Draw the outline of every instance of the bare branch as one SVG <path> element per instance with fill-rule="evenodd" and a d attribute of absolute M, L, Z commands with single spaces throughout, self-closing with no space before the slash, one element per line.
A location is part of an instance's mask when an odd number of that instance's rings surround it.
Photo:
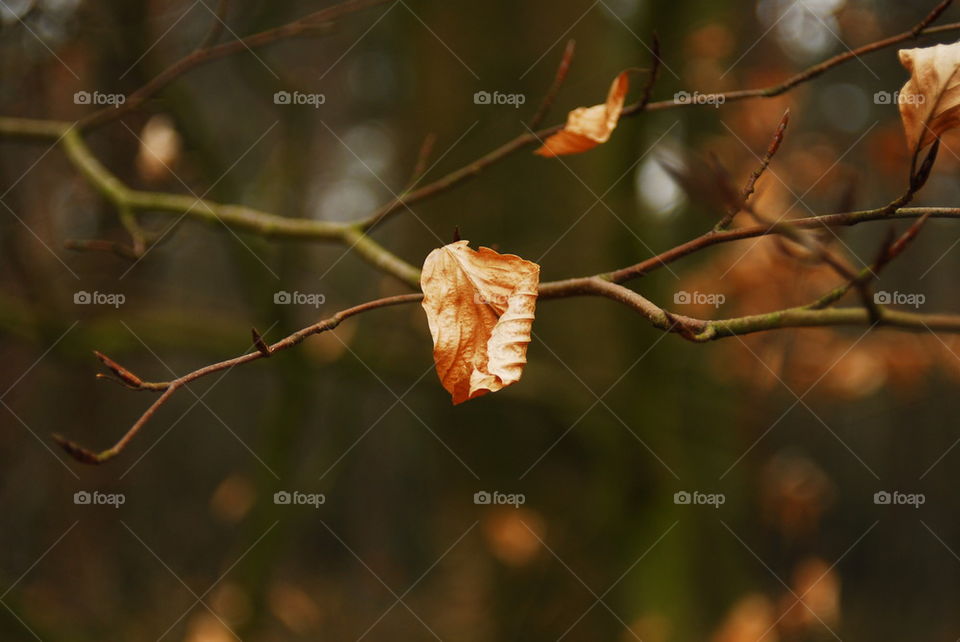
<path fill-rule="evenodd" d="M 960 207 L 903 207 L 892 210 L 886 206 L 876 209 L 824 215 L 780 222 L 776 225 L 755 225 L 717 232 L 711 231 L 662 253 L 621 269 L 599 275 L 604 279 L 620 283 L 642 276 L 684 257 L 711 246 L 749 238 L 753 238 L 778 233 L 784 228 L 811 229 L 853 226 L 870 221 L 894 219 L 913 219 L 926 216 L 928 218 L 960 218 Z"/>
<path fill-rule="evenodd" d="M 585 296 L 602 296 L 627 306 L 648 320 L 656 328 L 679 334 L 688 340 L 700 342 L 776 329 L 825 326 L 879 324 L 914 330 L 935 330 L 960 333 L 960 316 L 946 315 L 923 315 L 886 309 L 876 320 L 867 308 L 835 308 L 819 309 L 803 306 L 755 315 L 719 320 L 702 320 L 668 312 L 641 295 L 621 285 L 596 277 L 585 277 L 562 282 L 548 283 L 541 287 L 540 296 L 544 300 Z M 162 393 L 120 439 L 108 449 L 96 453 L 58 434 L 53 439 L 69 454 L 81 463 L 100 464 L 117 456 L 178 389 L 202 377 L 267 357 L 297 345 L 310 336 L 334 329 L 345 319 L 373 309 L 422 301 L 422 294 L 416 293 L 376 299 L 347 309 L 292 334 L 268 346 L 254 329 L 253 334 L 256 350 L 237 357 L 206 366 L 170 381 L 147 382 L 99 352 L 94 354 L 130 389 L 158 391 Z"/>
<path fill-rule="evenodd" d="M 658 34 L 654 32 L 650 49 L 651 51 L 651 65 L 645 85 L 641 94 L 641 98 L 638 103 L 641 111 L 650 102 L 654 87 L 658 79 L 662 61 L 660 55 L 660 42 Z"/>
<path fill-rule="evenodd" d="M 96 353 L 99 359 L 133 389 L 162 391 L 162 393 L 125 434 L 111 448 L 98 452 L 92 451 L 59 435 L 54 435 L 54 440 L 69 454 L 82 463 L 100 464 L 118 455 L 141 429 L 178 389 L 199 378 L 268 356 L 297 345 L 308 337 L 336 328 L 343 320 L 370 310 L 422 300 L 421 294 L 406 294 L 374 300 L 346 309 L 330 317 L 298 331 L 268 346 L 266 352 L 261 348 L 237 357 L 206 366 L 168 382 L 146 382 L 100 353 Z"/>
<path fill-rule="evenodd" d="M 758 168 L 751 173 L 741 193 L 741 200 L 743 204 L 747 203 L 755 190 L 756 183 L 766 170 L 782 144 L 786 128 L 789 122 L 790 111 L 788 108 L 782 117 Z M 735 208 L 731 208 L 727 215 L 716 225 L 715 230 L 720 231 L 729 227 L 738 213 L 742 210 L 742 206 Z"/>
<path fill-rule="evenodd" d="M 537 111 L 527 126 L 531 129 L 536 129 L 542 122 L 548 113 L 554 102 L 567 76 L 575 51 L 575 40 L 570 39 L 567 43 L 565 48 L 553 82 Z"/>
<path fill-rule="evenodd" d="M 222 34 L 225 25 L 225 21 L 229 6 L 230 0 L 219 0 L 218 5 L 214 13 L 214 20 L 212 21 L 210 29 L 204 39 L 198 47 L 198 50 L 203 50 L 208 48 L 215 44 Z"/>
<path fill-rule="evenodd" d="M 952 0 L 943 0 L 919 23 L 908 31 L 838 54 L 820 63 L 807 68 L 778 84 L 762 88 L 709 94 L 710 97 L 723 98 L 725 103 L 755 98 L 772 98 L 785 93 L 799 85 L 809 81 L 838 66 L 873 52 L 892 47 L 917 38 L 922 35 L 932 35 L 960 30 L 960 21 L 936 27 L 929 26 L 951 5 Z M 641 108 L 641 103 L 637 103 L 624 109 L 624 116 L 643 111 L 650 111 L 689 106 L 697 103 L 679 103 L 669 100 L 649 104 Z"/>
<path fill-rule="evenodd" d="M 138 252 L 135 248 L 120 242 L 107 240 L 95 239 L 86 240 L 76 239 L 69 239 L 64 242 L 64 248 L 76 251 L 85 252 L 104 252 L 112 254 L 129 261 L 134 261 L 141 257 L 143 252 Z"/>
<path fill-rule="evenodd" d="M 201 47 L 168 67 L 144 85 L 129 95 L 124 103 L 116 107 L 109 106 L 94 112 L 79 121 L 80 130 L 88 130 L 112 121 L 140 107 L 144 102 L 183 74 L 203 64 L 235 54 L 259 48 L 286 39 L 292 38 L 316 30 L 318 24 L 329 23 L 345 15 L 388 2 L 393 0 L 348 0 L 340 4 L 317 11 L 289 23 L 242 38 L 214 46 Z"/>
<path fill-rule="evenodd" d="M 925 214 L 918 219 L 897 239 L 892 238 L 884 242 L 875 261 L 869 266 L 862 269 L 854 279 L 824 295 L 806 307 L 814 310 L 824 308 L 839 300 L 848 292 L 862 283 L 866 283 L 874 278 L 888 265 L 896 258 L 901 255 L 917 236 L 929 218 L 929 214 Z"/>
<path fill-rule="evenodd" d="M 426 136 L 421 144 L 414 169 L 408 182 L 408 186 L 402 191 L 406 192 L 413 188 L 428 170 L 428 164 L 430 156 L 436 143 L 437 138 L 435 134 L 431 133 Z"/>
<path fill-rule="evenodd" d="M 838 55 L 801 71 L 780 84 L 764 88 L 748 90 L 737 90 L 725 93 L 709 94 L 713 98 L 724 98 L 724 103 L 754 98 L 772 98 L 787 92 L 799 85 L 811 80 L 836 67 L 867 54 L 897 45 L 922 35 L 960 31 L 960 22 L 936 27 L 929 26 L 946 8 L 951 0 L 939 4 L 924 20 L 911 30 Z M 407 194 L 403 198 L 386 204 L 364 221 L 363 225 L 366 229 L 400 210 L 405 206 L 430 198 L 478 174 L 488 167 L 524 148 L 541 142 L 561 129 L 563 125 L 559 124 L 533 132 L 525 132 L 465 166 L 451 172 L 446 175 Z M 657 102 L 649 102 L 649 95 L 646 91 L 640 101 L 624 108 L 621 118 L 626 118 L 642 112 L 687 107 L 697 103 L 668 100 Z"/>

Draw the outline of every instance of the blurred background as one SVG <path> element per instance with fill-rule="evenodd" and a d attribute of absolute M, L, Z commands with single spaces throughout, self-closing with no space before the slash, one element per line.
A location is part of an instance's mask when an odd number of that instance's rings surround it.
<path fill-rule="evenodd" d="M 98 468 L 77 465 L 51 443 L 55 431 L 96 449 L 114 443 L 154 398 L 94 379 L 99 349 L 146 379 L 162 380 L 249 350 L 251 325 L 273 340 L 345 307 L 405 289 L 338 245 L 268 240 L 187 219 L 137 263 L 108 253 L 66 249 L 74 240 L 128 241 L 115 211 L 50 143 L 0 140 L 0 427 L 0 636 L 5 640 L 609 640 L 746 642 L 845 639 L 956 640 L 960 635 L 960 526 L 955 482 L 960 344 L 950 337 L 852 328 L 777 332 L 697 346 L 664 334 L 612 302 L 588 299 L 541 302 L 522 383 L 454 409 L 435 376 L 426 319 L 419 305 L 376 310 L 281 355 L 205 379 L 174 396 L 120 457 Z M 886 0 L 610 0 L 442 3 L 407 0 L 351 14 L 323 32 L 215 61 L 185 74 L 136 111 L 86 138 L 101 162 L 133 188 L 199 195 L 294 217 L 341 221 L 361 219 L 405 187 L 425 136 L 436 135 L 429 182 L 525 132 L 570 37 L 578 42 L 573 67 L 547 123 L 562 122 L 569 108 L 601 102 L 614 75 L 629 67 L 648 67 L 653 32 L 659 33 L 664 63 L 653 98 L 771 85 L 824 58 L 913 27 L 935 3 Z M 544 281 L 588 274 L 632 264 L 708 230 L 721 214 L 685 195 L 659 163 L 714 154 L 739 184 L 753 170 L 785 108 L 793 114 L 785 142 L 757 194 L 758 211 L 792 217 L 883 205 L 905 189 L 908 155 L 892 94 L 908 77 L 891 48 L 856 59 L 780 98 L 663 110 L 624 119 L 607 145 L 560 162 L 520 152 L 458 187 L 403 211 L 373 231 L 373 237 L 413 265 L 454 235 L 540 262 Z M 0 4 L 0 115 L 74 121 L 96 107 L 74 102 L 76 92 L 127 95 L 200 44 L 214 19 L 212 0 L 159 2 L 3 0 Z M 706 250 L 634 282 L 643 295 L 684 314 L 724 317 L 808 302 L 838 283 L 837 276 L 774 242 L 752 240 Z M 943 219 L 929 222 L 916 244 L 883 275 L 876 287 L 928 311 L 957 312 L 958 227 Z M 283 24 L 331 2 L 229 2 L 223 40 Z M 947 139 L 921 204 L 952 205 L 960 200 L 958 141 Z M 872 260 L 893 223 L 838 230 L 832 242 L 855 266 Z M 480 91 L 523 96 L 521 105 L 475 103 Z M 74 303 L 77 292 L 124 296 L 121 305 Z M 165 230 L 176 217 L 146 211 L 140 221 L 149 231 Z M 482 491 L 516 495 L 517 506 L 475 503 Z M 918 494 L 912 505 L 877 505 L 874 494 Z M 75 503 L 94 491 L 123 499 L 121 506 Z M 275 104 L 281 91 L 324 97 L 304 104 Z M 301 493 L 318 505 L 275 503 L 277 492 Z M 276 304 L 277 292 L 315 295 L 305 304 Z"/>

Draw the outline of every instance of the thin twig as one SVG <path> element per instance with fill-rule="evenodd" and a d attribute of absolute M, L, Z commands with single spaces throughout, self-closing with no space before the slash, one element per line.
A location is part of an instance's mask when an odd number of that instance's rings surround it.
<path fill-rule="evenodd" d="M 124 435 L 111 448 L 98 452 L 92 451 L 59 435 L 54 435 L 54 440 L 70 455 L 82 463 L 97 464 L 105 462 L 119 454 L 139 431 L 170 398 L 176 390 L 199 378 L 268 356 L 297 345 L 308 337 L 336 328 L 343 320 L 370 310 L 422 300 L 421 294 L 407 294 L 373 300 L 344 310 L 330 317 L 302 329 L 270 345 L 266 351 L 261 348 L 237 357 L 206 366 L 168 382 L 149 382 L 143 380 L 100 353 L 96 355 L 131 388 L 145 390 L 162 391 L 162 393 Z"/>
<path fill-rule="evenodd" d="M 424 138 L 419 149 L 415 166 L 407 185 L 402 192 L 404 193 L 412 189 L 422 178 L 428 169 L 429 159 L 436 143 L 437 137 L 435 133 L 429 133 Z"/>
<path fill-rule="evenodd" d="M 535 130 L 543 121 L 556 99 L 565 81 L 575 53 L 575 40 L 571 39 L 567 42 L 560 62 L 556 71 L 554 79 L 548 91 L 535 114 L 528 125 L 529 128 Z"/>
<path fill-rule="evenodd" d="M 942 0 L 922 21 L 915 26 L 911 32 L 914 38 L 918 37 L 924 30 L 944 13 L 948 7 L 952 4 L 953 0 Z"/>
<path fill-rule="evenodd" d="M 929 218 L 960 218 L 960 208 L 938 207 L 907 207 L 890 210 L 885 206 L 877 209 L 823 215 L 780 222 L 776 225 L 758 225 L 742 227 L 718 232 L 711 231 L 659 254 L 632 265 L 600 275 L 604 279 L 620 283 L 642 276 L 710 246 L 778 233 L 784 228 L 813 229 L 852 226 L 871 221 L 895 219 L 913 219 L 925 216 Z"/>
<path fill-rule="evenodd" d="M 932 35 L 960 30 L 960 22 L 951 23 L 937 27 L 930 26 L 951 4 L 953 0 L 943 0 L 926 17 L 910 30 L 836 55 L 820 63 L 811 66 L 797 73 L 780 83 L 766 87 L 709 94 L 713 98 L 723 98 L 725 103 L 755 98 L 772 98 L 785 93 L 797 86 L 811 80 L 840 65 L 868 54 L 915 39 L 922 35 Z M 698 104 L 694 102 L 681 102 L 666 100 L 642 106 L 639 102 L 625 108 L 622 116 L 628 116 L 641 111 L 651 111 L 687 107 Z"/>
<path fill-rule="evenodd" d="M 141 257 L 142 253 L 135 248 L 120 242 L 107 240 L 95 239 L 66 239 L 63 245 L 65 249 L 81 252 L 102 252 L 112 254 L 129 261 L 135 261 Z"/>
<path fill-rule="evenodd" d="M 651 66 L 649 71 L 647 80 L 643 88 L 640 101 L 637 103 L 642 111 L 651 100 L 654 87 L 658 79 L 662 61 L 660 55 L 660 42 L 658 34 L 654 32 L 650 48 L 651 54 Z"/>
<path fill-rule="evenodd" d="M 754 193 L 757 182 L 769 166 L 773 158 L 781 146 L 786 128 L 789 122 L 790 112 L 788 108 L 784 113 L 762 159 L 760 164 L 750 175 L 741 193 L 741 201 L 745 205 Z M 725 217 L 715 226 L 715 230 L 720 231 L 730 227 L 735 217 L 742 210 L 742 206 L 730 208 Z"/>
<path fill-rule="evenodd" d="M 198 47 L 198 50 L 203 50 L 208 48 L 215 44 L 222 34 L 225 24 L 226 17 L 229 7 L 230 0 L 219 0 L 218 5 L 214 13 L 214 20 L 212 21 L 210 29 L 204 39 Z"/>
<path fill-rule="evenodd" d="M 348 1 L 317 11 L 286 24 L 245 37 L 214 46 L 197 49 L 168 67 L 144 85 L 129 95 L 124 103 L 117 107 L 109 106 L 91 113 L 79 121 L 80 129 L 86 131 L 117 119 L 129 112 L 138 108 L 148 99 L 186 72 L 206 63 L 234 54 L 252 50 L 286 39 L 315 31 L 318 23 L 329 23 L 343 16 L 371 7 L 389 2 L 394 0 L 348 0 Z"/>
<path fill-rule="evenodd" d="M 822 309 L 838 301 L 853 288 L 857 287 L 857 282 L 868 282 L 878 276 L 880 272 L 896 258 L 900 256 L 915 239 L 924 225 L 929 219 L 929 214 L 920 217 L 898 238 L 885 241 L 873 263 L 860 271 L 854 280 L 849 281 L 824 295 L 806 307 L 811 310 Z"/>

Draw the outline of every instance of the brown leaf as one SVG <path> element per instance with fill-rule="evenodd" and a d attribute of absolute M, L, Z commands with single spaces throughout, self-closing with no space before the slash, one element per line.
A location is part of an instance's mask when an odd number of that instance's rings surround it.
<path fill-rule="evenodd" d="M 434 344 L 434 356 L 437 372 L 444 388 L 450 392 L 454 405 L 490 392 L 494 392 L 519 381 L 526 363 L 526 349 L 530 342 L 539 282 L 539 265 L 514 255 L 503 255 L 485 247 L 475 251 L 468 247 L 468 241 L 462 240 L 431 251 L 424 262 L 421 279 L 423 303 Z"/>
<path fill-rule="evenodd" d="M 910 151 L 919 150 L 931 143 L 945 132 L 960 125 L 960 42 L 954 44 L 904 50 L 899 51 L 900 62 L 911 73 L 911 77 L 901 90 L 897 100 Z"/>
<path fill-rule="evenodd" d="M 605 103 L 588 107 L 580 107 L 569 112 L 567 121 L 563 129 L 548 138 L 535 153 L 547 157 L 585 152 L 608 140 L 620 117 L 629 85 L 628 72 L 624 71 L 619 74 L 612 83 Z"/>

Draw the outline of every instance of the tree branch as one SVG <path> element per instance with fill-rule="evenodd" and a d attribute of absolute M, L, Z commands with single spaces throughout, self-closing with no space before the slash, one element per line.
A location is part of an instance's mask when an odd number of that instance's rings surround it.
<path fill-rule="evenodd" d="M 803 70 L 778 84 L 762 88 L 707 94 L 708 97 L 723 98 L 725 103 L 755 98 L 772 98 L 785 93 L 797 86 L 813 79 L 838 66 L 867 54 L 904 43 L 924 35 L 932 35 L 960 30 L 960 21 L 936 27 L 929 26 L 951 5 L 953 0 L 942 0 L 923 20 L 910 30 L 839 54 Z M 623 116 L 631 115 L 640 111 L 655 111 L 697 104 L 692 102 L 679 104 L 672 100 L 648 103 L 644 108 L 640 103 L 625 107 Z"/>
<path fill-rule="evenodd" d="M 878 208 L 844 213 L 829 214 L 780 222 L 775 224 L 750 226 L 722 231 L 710 231 L 700 236 L 633 265 L 599 275 L 600 278 L 617 283 L 622 283 L 644 275 L 684 257 L 711 246 L 733 241 L 780 233 L 784 228 L 811 229 L 853 226 L 870 221 L 885 220 L 926 218 L 960 218 L 960 207 L 902 207 L 891 210 L 888 206 Z"/>
<path fill-rule="evenodd" d="M 838 66 L 867 54 L 897 45 L 920 36 L 960 31 L 960 22 L 952 23 L 938 27 L 929 26 L 951 5 L 952 0 L 942 0 L 917 26 L 906 32 L 837 55 L 798 73 L 779 84 L 763 88 L 711 94 L 706 96 L 724 99 L 724 103 L 754 98 L 772 98 L 785 93 L 803 83 L 813 79 Z M 559 124 L 533 132 L 527 131 L 474 161 L 414 191 L 410 192 L 383 206 L 363 223 L 365 229 L 411 204 L 430 198 L 478 174 L 491 165 L 528 146 L 538 144 L 564 126 Z M 620 118 L 626 118 L 642 112 L 688 107 L 696 103 L 671 101 L 649 102 L 649 92 L 645 91 L 639 101 L 624 108 Z"/>
<path fill-rule="evenodd" d="M 589 296 L 602 296 L 627 306 L 645 318 L 656 328 L 679 334 L 689 341 L 703 342 L 776 329 L 851 325 L 890 326 L 916 331 L 960 332 L 960 316 L 936 314 L 925 315 L 884 308 L 878 319 L 868 308 L 836 308 L 816 309 L 809 306 L 799 306 L 766 313 L 719 320 L 705 320 L 670 313 L 639 294 L 621 285 L 596 277 L 585 277 L 562 282 L 546 283 L 541 286 L 539 298 L 544 300 Z M 178 389 L 202 377 L 267 357 L 297 345 L 308 337 L 336 328 L 343 320 L 374 309 L 421 301 L 423 297 L 419 292 L 373 300 L 347 309 L 302 329 L 270 345 L 264 343 L 258 332 L 253 330 L 254 350 L 237 357 L 206 366 L 170 381 L 152 382 L 144 380 L 100 353 L 94 353 L 114 374 L 119 382 L 131 389 L 161 392 L 159 396 L 121 438 L 110 448 L 97 452 L 88 449 L 60 435 L 54 435 L 53 439 L 70 455 L 80 463 L 101 464 L 119 455 L 135 436 Z"/>
<path fill-rule="evenodd" d="M 729 227 L 738 213 L 743 209 L 755 191 L 756 183 L 768 168 L 773 158 L 779 149 L 783 141 L 786 128 L 789 122 L 790 112 L 788 108 L 783 115 L 763 157 L 759 165 L 750 175 L 740 194 L 741 205 L 732 207 L 724 217 L 715 227 L 715 231 L 721 231 Z"/>
<path fill-rule="evenodd" d="M 89 114 L 79 121 L 78 126 L 83 132 L 113 121 L 138 108 L 147 100 L 183 74 L 199 66 L 234 54 L 252 50 L 283 40 L 299 36 L 314 30 L 321 24 L 328 24 L 341 17 L 374 6 L 384 4 L 394 0 L 349 0 L 340 4 L 317 11 L 286 24 L 245 37 L 214 46 L 205 42 L 201 47 L 169 66 L 147 83 L 129 95 L 122 105 L 105 107 Z M 226 10 L 222 2 L 218 10 Z M 215 18 L 217 25 L 221 24 L 219 18 Z"/>
<path fill-rule="evenodd" d="M 328 318 L 306 327 L 268 346 L 266 352 L 258 345 L 256 350 L 237 357 L 206 366 L 168 382 L 146 382 L 100 353 L 96 355 L 131 389 L 162 391 L 162 393 L 124 435 L 111 448 L 98 452 L 91 451 L 60 435 L 53 435 L 54 440 L 69 454 L 80 462 L 91 464 L 100 464 L 118 455 L 141 429 L 178 389 L 199 378 L 240 365 L 261 359 L 297 345 L 308 337 L 336 328 L 343 320 L 370 310 L 422 300 L 421 294 L 406 294 L 374 300 L 346 309 Z"/>
<path fill-rule="evenodd" d="M 378 269 L 394 276 L 413 288 L 419 288 L 419 271 L 391 253 L 368 236 L 355 224 L 329 222 L 303 218 L 285 217 L 244 206 L 219 203 L 186 195 L 135 190 L 128 187 L 100 163 L 83 140 L 76 127 L 64 124 L 62 130 L 57 135 L 68 157 L 93 187 L 122 212 L 150 211 L 186 216 L 209 223 L 226 225 L 236 230 L 251 232 L 267 238 L 281 238 L 336 241 L 345 244 Z M 10 119 L 0 118 L 0 134 L 10 126 L 18 127 L 20 123 L 9 123 Z"/>
<path fill-rule="evenodd" d="M 575 53 L 575 40 L 571 39 L 567 43 L 560 63 L 556 71 L 554 80 L 551 86 L 534 116 L 531 120 L 528 126 L 531 129 L 536 129 L 542 122 L 545 118 L 553 104 L 566 78 Z"/>
<path fill-rule="evenodd" d="M 412 288 L 419 288 L 419 270 L 390 252 L 364 233 L 364 225 L 318 221 L 311 219 L 280 216 L 244 206 L 217 203 L 184 195 L 134 190 L 127 187 L 97 160 L 74 127 L 67 123 L 52 121 L 36 121 L 0 117 L 0 137 L 7 134 L 59 139 L 69 158 L 98 191 L 118 207 L 125 206 L 138 211 L 152 211 L 182 215 L 211 223 L 221 223 L 240 231 L 245 231 L 272 238 L 336 241 L 348 245 L 372 265 L 396 277 Z M 870 221 L 894 219 L 937 218 L 960 218 L 960 207 L 901 207 L 894 209 L 884 206 L 873 209 L 825 215 L 779 222 L 775 225 L 755 225 L 729 230 L 711 231 L 655 256 L 624 268 L 597 275 L 606 280 L 621 283 L 646 274 L 686 256 L 714 245 L 776 233 L 787 227 L 810 229 L 851 226 Z"/>

